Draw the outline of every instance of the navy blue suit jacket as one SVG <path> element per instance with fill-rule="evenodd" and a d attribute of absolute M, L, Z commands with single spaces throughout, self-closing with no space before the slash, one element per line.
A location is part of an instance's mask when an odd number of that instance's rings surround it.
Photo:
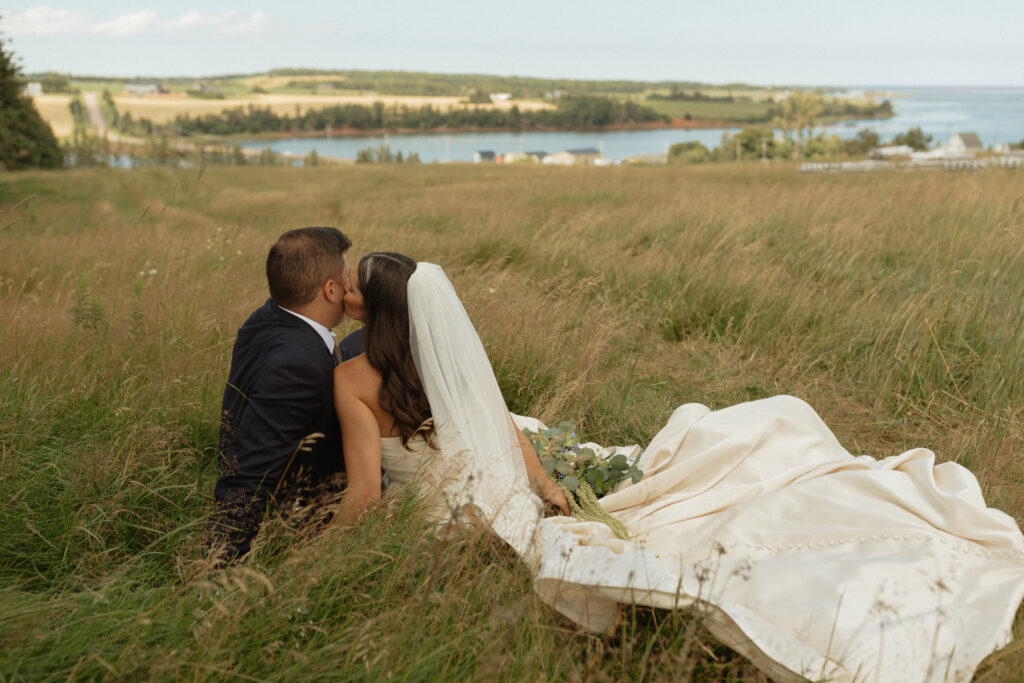
<path fill-rule="evenodd" d="M 269 499 L 276 494 L 309 492 L 344 471 L 340 430 L 333 401 L 333 378 L 336 362 L 320 335 L 308 324 L 269 300 L 252 314 L 239 331 L 233 348 L 230 372 L 223 396 L 218 444 L 220 475 L 214 491 L 219 509 L 211 522 L 211 542 L 226 546 L 227 558 L 237 558 L 248 552 L 252 538 L 256 535 Z M 342 346 L 343 361 L 361 352 L 361 335 L 348 336 Z M 322 434 L 302 449 L 299 445 L 313 434 Z"/>

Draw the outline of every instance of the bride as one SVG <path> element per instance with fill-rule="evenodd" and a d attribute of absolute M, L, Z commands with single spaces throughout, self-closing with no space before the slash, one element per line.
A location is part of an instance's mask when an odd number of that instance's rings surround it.
<path fill-rule="evenodd" d="M 335 392 L 349 482 L 338 517 L 349 522 L 380 498 L 382 469 L 393 484 L 415 486 L 438 519 L 481 522 L 514 548 L 533 573 L 536 592 L 549 605 L 588 630 L 611 631 L 620 602 L 694 611 L 712 633 L 776 680 L 968 681 L 981 659 L 1011 641 L 1014 616 L 1024 594 L 1024 538 L 1012 517 L 986 506 L 975 476 L 955 463 L 936 464 L 933 452 L 919 448 L 882 460 L 848 454 L 808 404 L 784 395 L 713 411 L 694 403 L 679 407 L 641 455 L 642 481 L 622 484 L 600 504 L 627 527 L 630 541 L 618 538 L 606 525 L 565 516 L 544 517 L 544 502 L 567 512 L 567 500 L 546 476 L 517 424 L 535 429 L 538 423 L 509 415 L 481 343 L 450 282 L 439 267 L 393 253 L 373 253 L 360 260 L 345 299 L 347 314 L 363 322 L 366 353 L 336 368 Z"/>

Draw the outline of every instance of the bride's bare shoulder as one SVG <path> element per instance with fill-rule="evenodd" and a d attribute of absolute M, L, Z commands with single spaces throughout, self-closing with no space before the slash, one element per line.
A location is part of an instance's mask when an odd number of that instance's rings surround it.
<path fill-rule="evenodd" d="M 368 394 L 375 395 L 379 389 L 381 382 L 380 374 L 367 360 L 364 353 L 337 366 L 334 371 L 335 393 L 343 392 L 360 396 Z"/>

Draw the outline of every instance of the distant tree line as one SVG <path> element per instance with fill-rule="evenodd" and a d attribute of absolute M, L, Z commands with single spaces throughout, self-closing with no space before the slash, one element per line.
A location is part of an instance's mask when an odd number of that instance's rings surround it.
<path fill-rule="evenodd" d="M 45 72 L 43 73 L 31 74 L 24 77 L 25 82 L 38 82 L 44 94 L 54 94 L 58 93 L 71 94 L 78 94 L 78 89 L 73 87 L 69 75 L 53 72 Z"/>
<path fill-rule="evenodd" d="M 412 152 L 407 155 L 403 155 L 402 151 L 392 152 L 389 145 L 384 144 L 377 147 L 364 148 L 357 150 L 356 163 L 420 163 L 420 158 L 417 152 Z"/>
<path fill-rule="evenodd" d="M 650 108 L 632 101 L 621 101 L 603 97 L 568 97 L 559 100 L 556 109 L 521 111 L 516 107 L 506 109 L 469 107 L 444 110 L 428 105 L 417 107 L 398 105 L 386 106 L 379 101 L 368 106 L 355 104 L 338 105 L 291 115 L 274 113 L 271 109 L 253 106 L 230 109 L 220 113 L 198 116 L 180 115 L 173 120 L 172 129 L 185 134 L 222 135 L 255 134 L 269 132 L 310 132 L 346 128 L 364 131 L 410 129 L 421 130 L 444 129 L 469 129 L 525 130 L 546 128 L 578 129 L 660 122 L 667 120 Z"/>
<path fill-rule="evenodd" d="M 689 101 L 719 102 L 752 101 L 751 97 L 741 97 L 737 98 L 732 95 L 714 96 L 705 94 L 699 90 L 687 90 L 674 85 L 668 94 L 660 93 L 653 93 L 647 96 L 647 99 L 652 100 Z"/>
<path fill-rule="evenodd" d="M 933 140 L 933 136 L 925 134 L 920 127 L 915 127 L 904 133 L 899 134 L 894 137 L 891 142 L 894 145 L 900 146 L 905 145 L 916 151 L 922 151 L 928 149 Z"/>
<path fill-rule="evenodd" d="M 268 76 L 313 76 L 338 77 L 329 81 L 338 89 L 373 91 L 381 94 L 466 97 L 471 93 L 508 93 L 517 98 L 540 98 L 557 97 L 561 94 L 571 96 L 623 94 L 640 94 L 654 89 L 663 90 L 674 87 L 695 89 L 701 87 L 701 83 L 688 81 L 669 81 L 647 82 L 640 81 L 552 79 L 476 74 L 446 74 L 398 71 L 331 70 L 301 69 L 277 69 L 268 72 Z M 315 83 L 295 82 L 305 87 L 315 87 Z M 742 84 L 734 84 L 736 88 L 750 88 Z"/>
<path fill-rule="evenodd" d="M 670 147 L 667 160 L 669 164 L 689 164 L 728 161 L 755 160 L 780 160 L 793 159 L 816 160 L 865 157 L 882 145 L 879 135 L 869 128 L 863 128 L 852 138 L 843 140 L 837 135 L 826 136 L 823 132 L 816 135 L 803 135 L 797 138 L 776 135 L 772 129 L 759 127 L 749 127 L 736 134 L 724 133 L 720 147 L 709 148 L 699 141 L 681 142 Z M 932 138 L 923 134 L 920 128 L 914 128 L 893 137 L 889 144 L 910 146 L 917 150 L 926 149 Z"/>
<path fill-rule="evenodd" d="M 859 117 L 866 117 L 885 118 L 893 115 L 892 103 L 888 100 L 884 100 L 880 103 L 870 102 L 862 104 L 842 99 L 821 99 L 822 111 L 820 116 L 828 118 Z"/>

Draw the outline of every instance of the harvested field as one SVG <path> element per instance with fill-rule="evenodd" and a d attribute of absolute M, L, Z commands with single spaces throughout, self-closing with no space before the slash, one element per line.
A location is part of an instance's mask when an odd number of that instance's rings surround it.
<path fill-rule="evenodd" d="M 51 127 L 55 135 L 59 138 L 70 136 L 74 126 L 74 121 L 69 109 L 69 105 L 72 99 L 71 95 L 42 95 L 32 98 L 37 110 L 41 116 Z"/>
<path fill-rule="evenodd" d="M 399 105 L 415 108 L 430 105 L 443 110 L 464 106 L 507 109 L 517 105 L 522 111 L 554 108 L 551 104 L 535 101 L 511 101 L 494 104 L 467 105 L 464 99 L 456 97 L 390 96 L 373 94 L 357 95 L 317 95 L 257 94 L 244 98 L 214 99 L 201 99 L 172 94 L 157 96 L 134 97 L 116 96 L 114 100 L 119 111 L 123 113 L 130 113 L 135 118 L 147 118 L 158 124 L 165 123 L 184 113 L 194 116 L 221 112 L 230 109 L 249 106 L 268 107 L 276 114 L 294 114 L 297 108 L 300 114 L 308 110 L 338 105 L 353 104 L 368 106 L 376 102 L 383 102 L 386 106 Z"/>

